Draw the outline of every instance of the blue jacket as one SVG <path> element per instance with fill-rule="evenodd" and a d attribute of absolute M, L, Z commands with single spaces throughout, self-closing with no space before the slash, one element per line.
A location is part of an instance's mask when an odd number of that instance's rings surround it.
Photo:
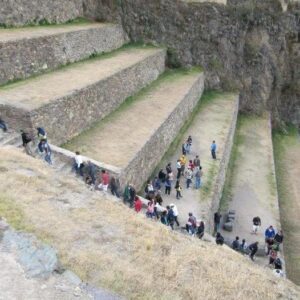
<path fill-rule="evenodd" d="M 265 237 L 268 238 L 274 238 L 275 236 L 275 230 L 274 229 L 270 230 L 269 229 L 268 227 L 265 232 Z"/>

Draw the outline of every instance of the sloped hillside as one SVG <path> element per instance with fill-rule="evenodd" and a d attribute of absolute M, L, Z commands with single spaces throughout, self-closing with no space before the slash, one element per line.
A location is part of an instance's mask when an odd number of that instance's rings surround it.
<path fill-rule="evenodd" d="M 112 290 L 130 299 L 300 299 L 300 289 L 287 280 L 278 279 L 268 270 L 254 265 L 247 259 L 235 253 L 230 249 L 170 232 L 167 227 L 153 223 L 138 215 L 103 194 L 89 191 L 83 184 L 74 178 L 59 174 L 41 161 L 35 160 L 12 148 L 0 148 L 0 215 L 5 217 L 16 228 L 32 232 L 44 241 L 48 242 L 58 250 L 62 263 L 75 272 L 83 279 L 93 284 Z"/>

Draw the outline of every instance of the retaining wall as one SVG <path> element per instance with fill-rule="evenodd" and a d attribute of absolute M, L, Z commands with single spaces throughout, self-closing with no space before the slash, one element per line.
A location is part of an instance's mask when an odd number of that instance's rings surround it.
<path fill-rule="evenodd" d="M 206 214 L 203 216 L 206 226 L 207 231 L 212 234 L 214 229 L 214 213 L 219 210 L 220 201 L 222 196 L 226 175 L 227 170 L 230 158 L 233 142 L 235 134 L 237 119 L 239 108 L 239 97 L 237 97 L 235 104 L 235 108 L 233 117 L 231 119 L 231 124 L 226 140 L 224 147 L 224 152 L 221 158 L 221 160 L 216 181 L 214 184 L 214 188 L 212 193 L 211 202 L 208 209 Z"/>
<path fill-rule="evenodd" d="M 204 74 L 200 74 L 198 79 L 191 88 L 189 92 L 182 100 L 175 109 L 162 124 L 130 162 L 126 168 L 122 170 L 120 177 L 121 186 L 124 186 L 127 182 L 133 184 L 137 191 L 141 189 L 143 185 L 150 176 L 157 165 L 165 153 L 185 122 L 187 120 L 197 104 L 202 94 L 204 87 Z"/>
<path fill-rule="evenodd" d="M 22 79 L 27 78 L 33 75 L 39 74 L 48 70 L 52 70 L 62 65 L 75 62 L 87 58 L 91 55 L 97 53 L 108 52 L 118 48 L 128 41 L 128 38 L 120 25 L 112 24 L 106 24 L 102 26 L 92 25 L 88 26 L 84 29 L 76 28 L 72 31 L 59 33 L 50 35 L 46 31 L 44 36 L 32 38 L 26 38 L 3 42 L 0 41 L 0 84 L 4 84 L 9 81 L 17 79 Z"/>
<path fill-rule="evenodd" d="M 28 24 L 37 24 L 45 22 L 50 23 L 63 23 L 68 21 L 79 17 L 83 15 L 83 9 L 82 0 L 0 0 L 0 24 L 8 26 L 22 26 Z"/>

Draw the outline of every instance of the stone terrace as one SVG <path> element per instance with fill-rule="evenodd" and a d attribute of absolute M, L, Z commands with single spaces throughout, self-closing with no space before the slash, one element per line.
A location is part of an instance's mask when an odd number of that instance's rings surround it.
<path fill-rule="evenodd" d="M 166 75 L 140 94 L 134 102 L 124 106 L 106 119 L 99 123 L 89 130 L 70 141 L 65 147 L 73 151 L 81 150 L 83 154 L 94 159 L 123 169 L 120 180 L 121 184 L 130 181 L 139 189 L 152 172 L 186 120 L 200 99 L 203 89 L 204 81 L 204 77 L 202 73 L 198 71 L 192 71 L 188 72 L 176 72 Z"/>
<path fill-rule="evenodd" d="M 12 80 L 26 78 L 32 75 L 55 69 L 61 65 L 81 60 L 97 53 L 108 52 L 118 48 L 127 42 L 127 38 L 120 25 L 112 24 L 91 23 L 91 24 L 64 25 L 33 27 L 15 29 L 0 29 L 0 85 Z"/>
<path fill-rule="evenodd" d="M 115 109 L 128 97 L 134 94 L 157 78 L 165 70 L 165 51 L 161 49 L 148 47 L 126 48 L 100 58 L 86 61 L 34 78 L 26 80 L 0 88 L 0 105 L 2 113 L 12 128 L 32 128 L 40 126 L 46 127 L 52 142 L 57 144 L 65 142 L 70 138 L 78 134 L 85 128 L 97 120 L 103 118 Z"/>

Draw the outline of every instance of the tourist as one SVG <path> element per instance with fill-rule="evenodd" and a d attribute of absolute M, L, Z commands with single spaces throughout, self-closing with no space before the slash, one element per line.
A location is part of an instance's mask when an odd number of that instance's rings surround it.
<path fill-rule="evenodd" d="M 195 189 L 199 189 L 201 186 L 201 179 L 203 175 L 202 169 L 201 165 L 200 167 L 197 166 L 195 170 Z"/>
<path fill-rule="evenodd" d="M 100 188 L 98 189 L 105 191 L 103 192 L 107 192 L 110 180 L 108 172 L 104 170 L 101 170 L 101 182 L 98 187 Z"/>
<path fill-rule="evenodd" d="M 274 239 L 275 235 L 275 231 L 272 225 L 268 227 L 265 231 L 265 240 L 267 243 L 268 239 L 269 241 Z"/>
<path fill-rule="evenodd" d="M 42 142 L 43 140 L 47 141 L 47 135 L 45 131 L 42 127 L 35 128 L 37 129 L 37 136 L 39 140 L 38 148 L 41 154 L 43 151 Z"/>
<path fill-rule="evenodd" d="M 193 173 L 190 167 L 189 166 L 185 174 L 186 180 L 186 186 L 187 190 L 189 188 L 191 183 L 192 183 Z"/>
<path fill-rule="evenodd" d="M 89 160 L 87 163 L 87 173 L 91 178 L 94 185 L 95 185 L 96 181 L 96 168 L 94 164 Z"/>
<path fill-rule="evenodd" d="M 161 183 L 160 179 L 156 176 L 153 181 L 152 184 L 153 187 L 155 191 L 157 191 L 161 189 Z"/>
<path fill-rule="evenodd" d="M 0 129 L 4 130 L 3 131 L 3 132 L 7 132 L 7 126 L 3 119 L 0 117 Z"/>
<path fill-rule="evenodd" d="M 216 154 L 217 146 L 215 141 L 213 141 L 211 145 L 211 154 L 213 159 L 216 159 Z"/>
<path fill-rule="evenodd" d="M 167 219 L 168 223 L 170 226 L 173 231 L 174 229 L 174 224 L 175 220 L 174 213 L 171 207 L 169 206 L 167 206 Z"/>
<path fill-rule="evenodd" d="M 112 195 L 113 195 L 119 198 L 118 185 L 117 181 L 113 175 L 110 180 L 110 183 L 109 184 Z"/>
<path fill-rule="evenodd" d="M 277 257 L 277 251 L 276 251 L 272 249 L 271 249 L 269 253 L 269 265 L 273 265 Z"/>
<path fill-rule="evenodd" d="M 177 172 L 177 179 L 179 179 L 181 175 L 181 163 L 180 159 L 178 159 L 176 164 Z"/>
<path fill-rule="evenodd" d="M 135 196 L 134 203 L 134 208 L 137 213 L 141 211 L 142 207 L 142 203 L 141 199 L 137 196 Z"/>
<path fill-rule="evenodd" d="M 163 200 L 161 195 L 161 191 L 159 189 L 156 193 L 155 198 L 154 197 L 155 202 L 159 204 L 161 207 Z"/>
<path fill-rule="evenodd" d="M 173 172 L 172 171 L 171 163 L 169 162 L 166 167 L 166 171 L 167 175 Z"/>
<path fill-rule="evenodd" d="M 161 215 L 161 218 L 160 219 L 162 224 L 167 225 L 168 225 L 168 221 L 167 216 L 168 211 L 166 210 L 167 211 L 163 211 Z"/>
<path fill-rule="evenodd" d="M 158 177 L 161 183 L 164 183 L 166 178 L 166 175 L 162 169 L 159 171 Z"/>
<path fill-rule="evenodd" d="M 200 160 L 198 155 L 197 154 L 193 162 L 193 163 L 195 167 L 200 167 Z"/>
<path fill-rule="evenodd" d="M 155 205 L 153 201 L 151 200 L 148 202 L 146 214 L 147 217 L 152 219 L 153 218 L 155 214 L 154 213 L 154 207 Z"/>
<path fill-rule="evenodd" d="M 194 167 L 195 167 L 192 160 L 189 160 L 189 164 L 188 167 L 193 171 L 194 171 Z"/>
<path fill-rule="evenodd" d="M 270 251 L 273 249 L 274 245 L 274 239 L 266 239 L 266 255 L 269 255 Z"/>
<path fill-rule="evenodd" d="M 171 191 L 171 182 L 169 178 L 168 177 L 165 181 L 165 194 L 170 195 Z"/>
<path fill-rule="evenodd" d="M 283 243 L 283 238 L 284 238 L 282 230 L 280 230 L 275 234 L 274 241 L 275 243 L 279 245 Z"/>
<path fill-rule="evenodd" d="M 131 208 L 132 208 L 134 204 L 134 200 L 136 196 L 136 191 L 132 184 L 129 184 L 129 203 Z"/>
<path fill-rule="evenodd" d="M 218 212 L 217 211 L 214 215 L 214 231 L 217 232 L 220 230 L 220 224 L 222 215 Z"/>
<path fill-rule="evenodd" d="M 130 191 L 129 184 L 127 183 L 124 189 L 123 197 L 123 201 L 125 205 L 127 202 L 130 202 Z"/>
<path fill-rule="evenodd" d="M 189 216 L 186 226 L 186 230 L 187 230 L 189 234 L 194 235 L 195 235 L 197 226 L 197 221 L 195 217 L 191 212 L 187 215 Z"/>
<path fill-rule="evenodd" d="M 82 155 L 81 157 L 80 152 L 76 151 L 75 154 L 75 164 L 74 164 L 77 175 L 78 173 L 81 176 L 83 176 L 83 171 L 84 165 Z"/>
<path fill-rule="evenodd" d="M 240 249 L 240 245 L 239 238 L 237 235 L 235 239 L 232 243 L 232 246 L 233 250 L 239 251 Z"/>
<path fill-rule="evenodd" d="M 218 233 L 217 231 L 216 238 L 216 244 L 219 245 L 223 245 L 224 243 L 224 238 L 219 231 Z"/>
<path fill-rule="evenodd" d="M 159 219 L 161 215 L 165 210 L 166 212 L 166 208 L 165 208 L 159 204 L 160 203 L 154 201 L 155 204 L 154 209 L 154 214 L 155 214 L 157 219 Z"/>
<path fill-rule="evenodd" d="M 43 150 L 42 152 L 45 152 L 45 156 L 44 158 L 46 162 L 50 165 L 52 165 L 51 153 L 52 155 L 51 149 L 47 141 L 46 140 L 42 140 L 41 142 L 41 146 Z"/>
<path fill-rule="evenodd" d="M 240 245 L 240 250 L 242 253 L 246 253 L 248 246 L 245 239 L 243 239 L 241 244 Z"/>
<path fill-rule="evenodd" d="M 253 227 L 252 232 L 253 234 L 257 234 L 258 231 L 261 225 L 261 219 L 257 216 L 253 218 Z"/>
<path fill-rule="evenodd" d="M 32 151 L 30 145 L 32 141 L 32 140 L 29 135 L 29 134 L 25 132 L 22 129 L 21 131 L 21 135 L 23 146 L 25 150 L 26 153 L 31 156 L 34 156 Z"/>
<path fill-rule="evenodd" d="M 171 205 L 170 203 L 170 207 L 173 211 L 174 216 L 174 220 L 178 227 L 179 226 L 180 226 L 178 219 L 178 214 L 179 216 L 178 210 L 176 205 L 172 203 Z"/>
<path fill-rule="evenodd" d="M 183 143 L 182 146 L 182 155 L 186 155 L 186 143 Z"/>
<path fill-rule="evenodd" d="M 182 155 L 180 159 L 181 169 L 181 175 L 184 175 L 185 167 L 187 160 L 185 156 L 186 155 Z"/>
<path fill-rule="evenodd" d="M 204 235 L 205 229 L 205 225 L 203 221 L 200 221 L 199 226 L 198 225 L 196 234 L 197 235 L 199 239 L 203 239 L 202 238 Z"/>
<path fill-rule="evenodd" d="M 250 253 L 249 256 L 252 261 L 254 261 L 254 257 L 256 253 L 258 250 L 258 246 L 259 242 L 257 241 L 252 244 L 250 245 L 249 246 Z"/>
<path fill-rule="evenodd" d="M 181 192 L 182 190 L 182 186 L 181 188 L 180 182 L 181 181 L 177 180 L 175 185 L 176 193 L 176 199 L 180 199 L 182 196 Z"/>
<path fill-rule="evenodd" d="M 189 136 L 186 142 L 186 151 L 188 155 L 191 151 L 192 143 L 192 138 L 193 137 Z"/>
<path fill-rule="evenodd" d="M 150 194 L 154 194 L 154 188 L 150 181 L 150 179 L 147 183 L 147 184 L 144 191 L 145 191 L 145 197 L 146 197 Z"/>

